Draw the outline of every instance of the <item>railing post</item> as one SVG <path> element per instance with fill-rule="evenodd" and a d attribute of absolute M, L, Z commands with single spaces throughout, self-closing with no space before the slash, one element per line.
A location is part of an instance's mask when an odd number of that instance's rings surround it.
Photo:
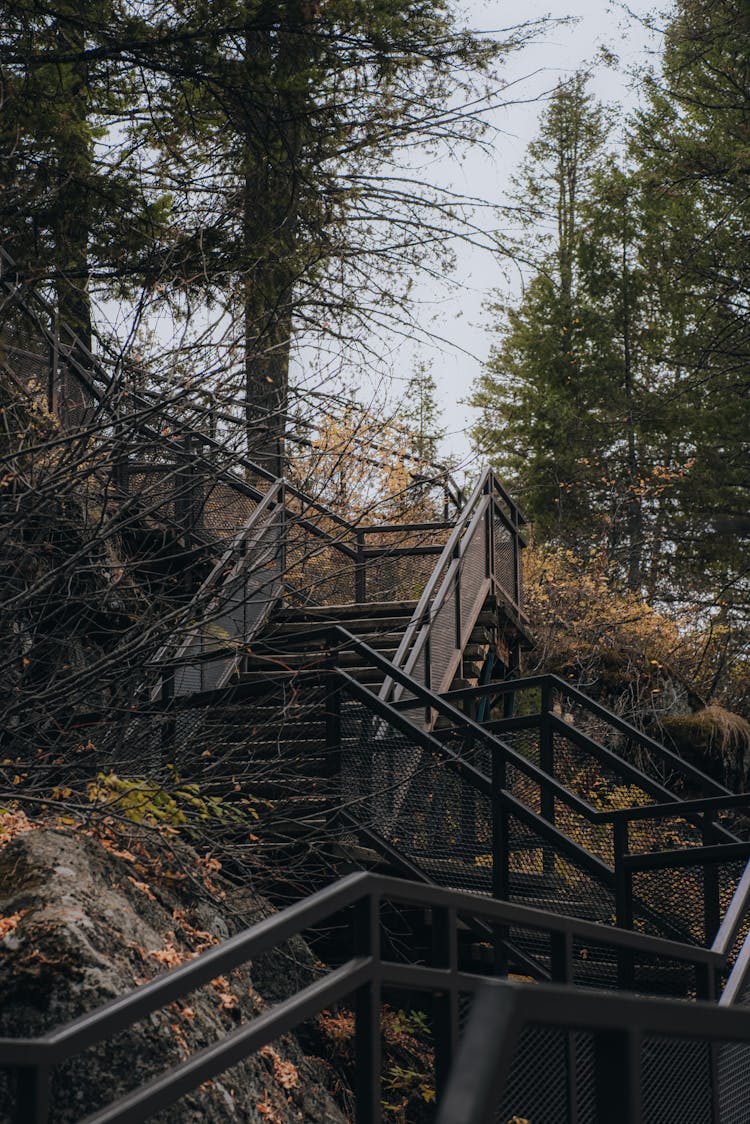
<path fill-rule="evenodd" d="M 51 414 L 55 414 L 58 406 L 57 397 L 59 358 L 59 338 L 55 330 L 49 349 L 49 362 L 47 392 L 47 403 L 48 409 Z"/>
<path fill-rule="evenodd" d="M 326 777 L 330 786 L 330 801 L 327 811 L 327 827 L 329 832 L 333 833 L 336 827 L 338 812 L 343 800 L 342 740 L 341 735 L 341 693 L 340 684 L 335 672 L 337 661 L 337 653 L 332 651 L 327 661 L 325 715 L 326 753 Z"/>
<path fill-rule="evenodd" d="M 175 698 L 175 667 L 171 665 L 162 670 L 160 698 L 161 702 L 164 706 L 160 740 L 160 749 L 162 761 L 171 757 L 176 741 L 176 722 L 174 717 L 170 717 L 169 703 Z"/>
<path fill-rule="evenodd" d="M 287 566 L 287 551 L 288 545 L 287 541 L 288 527 L 286 500 L 286 481 L 282 480 L 279 497 L 279 502 L 281 507 L 280 522 L 280 541 L 279 564 L 279 574 L 282 590 Z"/>
<path fill-rule="evenodd" d="M 596 1120 L 609 1124 L 642 1124 L 643 1114 L 641 1087 L 641 1035 L 635 1031 L 599 1031 L 594 1036 L 596 1107 Z"/>
<path fill-rule="evenodd" d="M 554 778 L 554 732 L 550 721 L 551 703 L 551 684 L 546 680 L 541 691 L 540 720 L 540 754 L 539 759 L 540 767 L 550 778 Z M 555 821 L 555 804 L 553 790 L 542 782 L 540 786 L 540 810 L 542 818 L 553 826 Z M 554 849 L 546 844 L 543 848 L 543 870 L 547 873 L 554 872 Z"/>
<path fill-rule="evenodd" d="M 553 982 L 568 985 L 573 984 L 573 939 L 570 932 L 551 932 L 550 937 L 550 956 L 551 978 Z M 578 1108 L 576 1034 L 572 1031 L 565 1033 L 567 1117 L 567 1124 L 578 1124 L 579 1117 Z"/>
<path fill-rule="evenodd" d="M 453 554 L 458 563 L 456 567 L 454 585 L 454 608 L 455 630 L 455 647 L 460 650 L 462 646 L 462 625 L 461 602 L 461 558 L 460 549 L 461 545 L 460 541 L 456 543 Z"/>
<path fill-rule="evenodd" d="M 495 552 L 494 507 L 495 503 L 494 490 L 490 484 L 489 494 L 491 498 L 487 510 L 486 549 L 486 576 L 490 579 L 492 595 L 496 595 Z"/>
<path fill-rule="evenodd" d="M 506 901 L 510 900 L 509 833 L 509 817 L 501 794 L 506 784 L 506 759 L 504 751 L 498 743 L 492 747 L 491 773 L 492 791 L 492 894 L 494 898 Z M 507 958 L 505 954 L 505 941 L 507 937 L 507 928 L 503 926 L 493 926 L 494 964 L 495 972 L 500 975 L 505 974 L 507 967 Z"/>
<path fill-rule="evenodd" d="M 510 507 L 510 518 L 513 530 L 512 531 L 514 574 L 514 593 L 517 610 L 520 612 L 522 607 L 522 572 L 521 549 L 519 517 L 518 509 L 512 501 Z"/>
<path fill-rule="evenodd" d="M 433 1035 L 435 1054 L 435 1074 L 436 1094 L 438 1103 L 446 1087 L 457 1050 L 459 1035 L 459 1020 L 458 995 L 455 984 L 455 974 L 458 966 L 457 943 L 457 922 L 455 909 L 439 907 L 432 910 L 432 967 L 448 970 L 451 977 L 446 991 L 435 995 L 433 1006 Z"/>
<path fill-rule="evenodd" d="M 431 683 L 432 676 L 431 671 L 431 632 L 428 628 L 424 645 L 424 686 L 430 692 L 432 688 Z M 428 727 L 432 720 L 432 709 L 429 705 L 425 707 L 425 722 Z"/>
<path fill-rule="evenodd" d="M 380 1023 L 381 999 L 379 899 L 371 893 L 354 907 L 354 955 L 372 958 L 372 967 L 370 980 L 356 991 L 355 998 L 355 1086 L 356 1124 L 381 1124 L 381 1046 Z"/>
<path fill-rule="evenodd" d="M 629 850 L 629 823 L 624 817 L 616 817 L 613 822 L 613 849 L 614 855 L 616 923 L 619 928 L 632 930 L 633 924 L 632 875 L 624 860 Z M 634 985 L 635 967 L 632 951 L 621 946 L 618 952 L 618 988 L 631 991 Z"/>
<path fill-rule="evenodd" d="M 366 603 L 367 597 L 366 565 L 365 548 L 365 531 L 357 528 L 355 537 L 356 545 L 355 576 L 355 601 L 360 604 Z"/>
<path fill-rule="evenodd" d="M 704 915 L 704 931 L 706 946 L 710 946 L 718 930 L 720 922 L 719 876 L 718 863 L 705 863 L 703 867 Z M 702 818 L 702 841 L 704 846 L 710 846 L 715 840 L 713 816 L 713 811 L 706 811 Z"/>
<path fill-rule="evenodd" d="M 12 1124 L 48 1124 L 50 1108 L 50 1072 L 46 1066 L 37 1065 L 17 1068 L 16 1091 L 16 1105 Z"/>

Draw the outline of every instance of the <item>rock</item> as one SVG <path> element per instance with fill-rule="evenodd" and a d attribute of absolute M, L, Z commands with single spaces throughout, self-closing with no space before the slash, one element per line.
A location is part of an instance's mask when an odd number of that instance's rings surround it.
<path fill-rule="evenodd" d="M 105 833 L 98 838 L 80 831 L 41 827 L 15 836 L 0 852 L 0 1036 L 36 1036 L 93 1009 L 198 952 L 271 911 L 269 904 L 250 894 L 229 894 L 215 867 L 184 846 L 159 852 Z M 274 951 L 273 956 L 216 981 L 56 1069 L 52 1081 L 53 1124 L 70 1124 L 164 1071 L 265 1008 L 262 981 L 271 981 L 274 1000 L 313 978 L 314 959 L 300 939 Z M 304 1056 L 294 1035 L 286 1036 L 152 1118 L 162 1124 L 210 1124 L 232 1121 L 285 1124 L 302 1121 L 344 1124 L 346 1117 L 326 1086 L 331 1071 L 322 1061 Z M 7 1073 L 0 1075 L 0 1120 L 10 1120 L 14 1092 Z"/>

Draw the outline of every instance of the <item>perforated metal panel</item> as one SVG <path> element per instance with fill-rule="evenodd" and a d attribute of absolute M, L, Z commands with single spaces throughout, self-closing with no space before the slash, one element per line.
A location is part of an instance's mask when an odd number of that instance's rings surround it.
<path fill-rule="evenodd" d="M 512 601 L 516 601 L 516 568 L 513 535 L 502 520 L 495 516 L 493 525 L 494 535 L 494 554 L 495 578 L 508 598 Z"/>

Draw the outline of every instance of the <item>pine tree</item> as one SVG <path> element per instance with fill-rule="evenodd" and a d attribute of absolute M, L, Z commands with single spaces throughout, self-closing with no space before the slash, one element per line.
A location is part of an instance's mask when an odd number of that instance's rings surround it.
<path fill-rule="evenodd" d="M 194 0 L 180 8 L 184 35 L 176 38 L 169 76 L 154 99 L 150 143 L 162 153 L 160 168 L 175 198 L 174 279 L 187 281 L 195 298 L 216 302 L 222 316 L 234 321 L 224 337 L 242 357 L 242 382 L 249 446 L 274 470 L 280 469 L 279 444 L 286 422 L 290 341 L 297 332 L 355 342 L 363 327 L 400 322 L 412 275 L 427 255 L 445 255 L 442 235 L 453 223 L 447 197 L 402 168 L 403 153 L 424 142 L 433 149 L 455 144 L 458 133 L 468 142 L 482 130 L 481 115 L 457 103 L 488 78 L 501 55 L 524 40 L 528 29 L 520 28 L 500 44 L 464 31 L 451 7 L 441 3 L 415 4 L 408 0 L 383 5 L 337 0 L 322 7 L 300 0 L 287 4 L 230 0 L 215 5 Z"/>
<path fill-rule="evenodd" d="M 593 451 L 604 446 L 598 410 L 589 407 L 597 391 L 597 373 L 587 349 L 587 308 L 581 302 L 579 252 L 585 236 L 582 214 L 597 158 L 606 148 L 607 116 L 586 91 L 586 75 L 580 74 L 558 86 L 542 119 L 539 136 L 531 145 L 517 186 L 519 203 L 525 202 L 530 233 L 525 250 L 537 267 L 518 306 L 496 304 L 493 311 L 502 321 L 502 341 L 493 351 L 471 401 L 481 412 L 473 433 L 478 446 L 509 481 L 541 533 L 576 537 L 585 525 L 588 539 L 596 532 L 596 518 L 591 509 L 589 489 L 600 466 Z"/>
<path fill-rule="evenodd" d="M 142 20 L 125 16 L 114 0 L 62 0 L 49 10 L 27 0 L 7 0 L 0 44 L 3 85 L 3 109 L 0 122 L 0 227 L 5 248 L 15 260 L 27 283 L 38 283 L 55 304 L 58 326 L 64 338 L 67 328 L 90 346 L 92 338 L 91 285 L 107 294 L 125 294 L 149 273 L 147 259 L 164 221 L 165 200 L 144 190 L 130 125 L 137 111 L 131 54 L 134 35 L 149 33 Z"/>
<path fill-rule="evenodd" d="M 692 463 L 674 487 L 671 534 L 674 545 L 674 568 L 681 584 L 708 599 L 747 601 L 747 555 L 750 536 L 750 478 L 747 437 L 750 427 L 750 331 L 746 306 L 750 285 L 750 200 L 748 196 L 748 118 L 750 114 L 750 9 L 740 0 L 680 0 L 667 30 L 662 70 L 648 82 L 649 104 L 637 120 L 632 149 L 652 205 L 660 214 L 662 294 L 658 315 L 673 325 L 665 340 L 663 363 L 671 371 L 675 398 L 680 404 L 680 440 Z"/>

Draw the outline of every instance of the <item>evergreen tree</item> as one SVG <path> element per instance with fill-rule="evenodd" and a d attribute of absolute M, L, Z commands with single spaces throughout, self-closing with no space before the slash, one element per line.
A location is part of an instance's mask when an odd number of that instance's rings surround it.
<path fill-rule="evenodd" d="M 586 237 L 583 221 L 584 200 L 590 190 L 597 159 L 605 149 L 608 127 L 605 114 L 587 92 L 585 75 L 580 74 L 558 86 L 543 117 L 538 138 L 530 146 L 518 185 L 518 203 L 526 202 L 530 233 L 525 250 L 537 267 L 518 306 L 496 305 L 493 312 L 503 318 L 502 341 L 494 350 L 473 395 L 472 404 L 480 410 L 480 419 L 473 431 L 478 446 L 511 483 L 541 534 L 577 535 L 582 525 L 592 530 L 590 487 L 601 467 L 594 452 L 605 444 L 599 411 L 590 405 L 599 395 L 597 364 L 593 362 L 587 343 L 590 336 L 588 308 L 580 293 L 580 248 Z"/>
<path fill-rule="evenodd" d="M 406 152 L 424 142 L 434 150 L 455 142 L 458 132 L 468 141 L 482 129 L 480 114 L 463 110 L 456 100 L 488 77 L 500 55 L 525 39 L 526 28 L 510 34 L 502 45 L 465 32 L 448 4 L 400 2 L 384 5 L 338 0 L 321 7 L 302 0 L 288 4 L 230 0 L 215 5 L 193 0 L 181 9 L 185 34 L 180 38 L 169 77 L 156 99 L 149 142 L 163 153 L 159 172 L 170 184 L 175 201 L 174 278 L 189 280 L 191 294 L 203 291 L 236 326 L 226 336 L 243 357 L 243 390 L 249 446 L 276 471 L 280 466 L 279 445 L 286 421 L 290 340 L 296 331 L 354 339 L 363 326 L 400 322 L 412 275 L 427 254 L 442 255 L 442 236 L 453 222 L 447 198 L 400 167 Z"/>
<path fill-rule="evenodd" d="M 4 104 L 0 118 L 0 229 L 6 250 L 12 255 L 27 283 L 39 283 L 53 300 L 63 338 L 67 327 L 89 346 L 92 338 L 91 284 L 108 294 L 125 294 L 148 273 L 144 250 L 152 247 L 164 220 L 165 200 L 157 195 L 150 198 L 144 189 L 136 150 L 128 126 L 137 113 L 136 94 L 126 43 L 132 44 L 137 30 L 144 34 L 143 22 L 124 16 L 114 0 L 61 0 L 51 8 L 25 0 L 7 0 L 0 47 Z"/>
<path fill-rule="evenodd" d="M 670 532 L 674 544 L 675 570 L 683 586 L 713 598 L 747 602 L 750 478 L 747 438 L 750 428 L 750 323 L 747 312 L 750 289 L 750 197 L 748 193 L 748 121 L 750 113 L 750 10 L 744 0 L 680 0 L 667 31 L 661 73 L 648 82 L 649 104 L 636 123 L 632 147 L 651 204 L 660 214 L 662 296 L 657 315 L 672 324 L 662 358 L 672 375 L 674 400 L 679 403 L 679 440 L 689 457 L 690 467 L 675 484 Z"/>

